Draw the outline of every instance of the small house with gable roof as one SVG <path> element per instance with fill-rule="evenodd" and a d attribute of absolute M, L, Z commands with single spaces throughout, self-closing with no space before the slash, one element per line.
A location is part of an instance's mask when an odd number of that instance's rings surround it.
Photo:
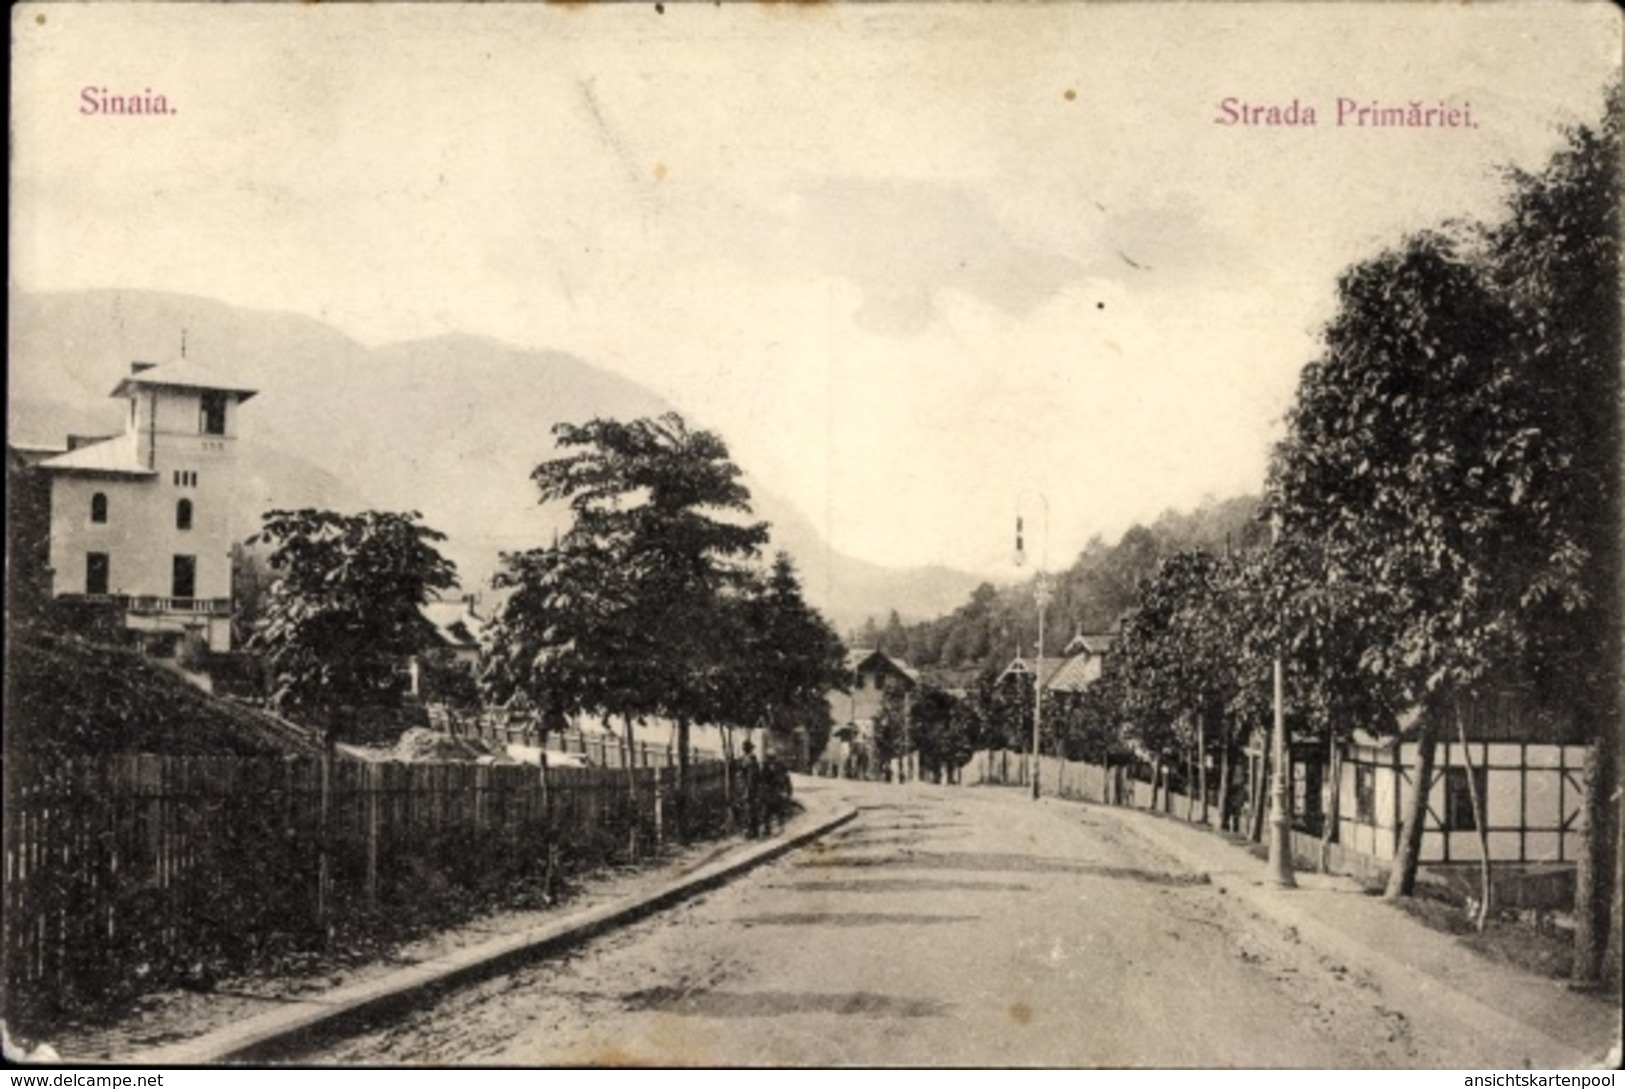
<path fill-rule="evenodd" d="M 865 775 L 874 734 L 874 722 L 880 712 L 888 685 L 900 687 L 906 694 L 914 691 L 920 685 L 920 674 L 905 661 L 877 649 L 856 649 L 848 652 L 845 664 L 849 679 L 849 692 L 833 690 L 826 694 L 834 730 L 823 762 L 842 768 L 845 774 Z"/>

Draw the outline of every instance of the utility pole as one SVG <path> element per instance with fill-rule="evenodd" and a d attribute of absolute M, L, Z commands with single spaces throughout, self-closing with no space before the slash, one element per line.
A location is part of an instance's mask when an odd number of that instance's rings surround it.
<path fill-rule="evenodd" d="M 1288 811 L 1287 777 L 1288 770 L 1284 707 L 1283 665 L 1280 646 L 1276 646 L 1273 662 L 1273 730 L 1269 859 L 1269 877 L 1273 884 L 1282 888 L 1296 888 L 1290 845 L 1290 815 Z M 1272 518 L 1272 546 L 1278 544 L 1280 533 L 1280 519 L 1278 514 Z"/>
<path fill-rule="evenodd" d="M 1042 667 L 1044 652 L 1045 611 L 1051 596 L 1046 571 L 1047 564 L 1048 508 L 1047 497 L 1039 491 L 1038 497 L 1044 507 L 1044 539 L 1038 571 L 1035 580 L 1035 596 L 1038 613 L 1038 636 L 1033 674 L 1034 700 L 1031 752 L 1031 791 L 1034 801 L 1040 797 L 1039 770 L 1041 718 L 1042 712 Z M 1017 533 L 1015 559 L 1017 566 L 1024 565 L 1025 559 L 1023 520 L 1018 509 L 1016 528 Z"/>
<path fill-rule="evenodd" d="M 1039 776 L 1040 736 L 1042 710 L 1042 690 L 1043 676 L 1045 611 L 1050 595 L 1047 577 L 1044 571 L 1040 570 L 1037 576 L 1035 593 L 1038 610 L 1038 634 L 1034 681 L 1035 693 L 1032 747 L 1033 772 L 1032 777 L 1032 798 L 1038 800 L 1040 792 Z"/>

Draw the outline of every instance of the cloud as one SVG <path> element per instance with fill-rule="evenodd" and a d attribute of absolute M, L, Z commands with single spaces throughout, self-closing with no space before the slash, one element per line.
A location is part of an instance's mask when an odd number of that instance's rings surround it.
<path fill-rule="evenodd" d="M 987 198 L 963 186 L 906 179 L 841 178 L 823 179 L 796 189 L 795 212 L 771 234 L 772 245 L 761 257 L 779 275 L 808 274 L 851 281 L 862 293 L 855 321 L 864 332 L 901 339 L 921 334 L 941 313 L 943 291 L 953 290 L 969 295 L 1016 316 L 1028 314 L 1081 274 L 1079 263 L 1063 255 L 1022 244 L 993 211 Z"/>

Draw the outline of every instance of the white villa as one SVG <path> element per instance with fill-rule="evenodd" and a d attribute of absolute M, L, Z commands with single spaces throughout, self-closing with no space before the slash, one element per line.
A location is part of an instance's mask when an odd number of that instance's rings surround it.
<path fill-rule="evenodd" d="M 110 394 L 129 403 L 123 433 L 90 439 L 71 437 L 66 450 L 15 451 L 49 480 L 49 590 L 55 600 L 106 604 L 122 615 L 123 627 L 139 633 L 148 653 L 170 657 L 188 640 L 219 652 L 231 649 L 231 512 L 235 487 L 238 407 L 256 393 L 210 368 L 184 359 L 163 365 L 137 362 Z"/>

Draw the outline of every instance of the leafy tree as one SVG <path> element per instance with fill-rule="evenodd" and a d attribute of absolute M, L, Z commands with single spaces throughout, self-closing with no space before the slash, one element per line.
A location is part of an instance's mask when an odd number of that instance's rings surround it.
<path fill-rule="evenodd" d="M 51 531 L 51 483 L 47 472 L 27 466 L 12 452 L 7 450 L 5 499 L 6 513 L 5 606 L 9 635 L 12 626 L 32 623 L 46 616 L 51 599 L 50 539 Z"/>
<path fill-rule="evenodd" d="M 233 607 L 232 622 L 233 642 L 239 646 L 248 642 L 260 617 L 266 592 L 276 578 L 261 549 L 252 548 L 243 543 L 233 543 L 230 550 Z"/>
<path fill-rule="evenodd" d="M 1197 770 L 1192 789 L 1205 788 L 1205 761 L 1212 752 L 1227 753 L 1237 745 L 1235 710 L 1245 674 L 1242 661 L 1245 649 L 1237 621 L 1242 614 L 1234 595 L 1239 585 L 1232 576 L 1232 564 L 1200 550 L 1166 557 L 1140 590 L 1138 607 L 1126 617 L 1117 652 L 1117 677 L 1132 738 L 1151 755 L 1164 760 L 1184 756 Z M 1206 813 L 1206 789 L 1202 789 L 1200 803 Z"/>
<path fill-rule="evenodd" d="M 427 652 L 421 663 L 420 689 L 425 700 L 444 704 L 458 712 L 469 713 L 478 710 L 480 703 L 480 689 L 473 671 L 467 663 L 458 660 L 450 649 L 442 647 Z"/>
<path fill-rule="evenodd" d="M 721 438 L 708 431 L 691 431 L 679 415 L 623 421 L 595 419 L 583 425 L 559 424 L 553 430 L 561 454 L 533 471 L 542 501 L 567 503 L 574 522 L 557 547 L 522 554 L 507 561 L 501 583 L 516 590 L 503 609 L 495 634 L 501 644 L 496 680 L 515 676 L 546 692 L 554 707 L 597 707 L 627 719 L 657 716 L 676 721 L 678 748 L 678 828 L 684 831 L 691 723 L 722 720 L 736 640 L 715 638 L 728 594 L 737 593 L 749 577 L 744 564 L 767 539 L 766 524 L 749 521 L 749 496 Z"/>
<path fill-rule="evenodd" d="M 1000 670 L 990 667 L 979 672 L 967 689 L 963 698 L 956 701 L 954 714 L 959 723 L 955 728 L 963 732 L 973 752 L 1002 747 L 1005 741 L 1000 721 L 1001 686 L 998 682 Z"/>
<path fill-rule="evenodd" d="M 399 667 L 403 660 L 434 645 L 435 629 L 419 610 L 439 593 L 457 587 L 456 567 L 434 547 L 445 536 L 421 523 L 418 513 L 366 512 L 350 516 L 322 509 L 268 511 L 250 544 L 263 543 L 271 550 L 266 560 L 277 579 L 266 594 L 249 643 L 268 659 L 278 705 L 322 722 L 330 743 L 336 739 L 342 714 L 356 708 L 394 705 L 400 698 Z"/>
<path fill-rule="evenodd" d="M 1122 707 L 1123 695 L 1119 673 L 1115 666 L 1109 666 L 1100 676 L 1080 692 L 1057 694 L 1056 701 L 1063 717 L 1062 750 L 1067 759 L 1106 765 L 1119 762 L 1126 753 L 1122 739 Z"/>
<path fill-rule="evenodd" d="M 998 669 L 991 667 L 983 676 L 995 678 L 988 684 L 982 704 L 987 740 L 990 747 L 1019 751 L 1030 749 L 1034 701 L 1034 690 L 1029 675 L 1015 674 L 1004 674 Z"/>
<path fill-rule="evenodd" d="M 866 618 L 861 628 L 854 636 L 854 641 L 857 646 L 866 649 L 878 649 L 881 640 L 880 630 L 872 616 Z"/>
<path fill-rule="evenodd" d="M 873 746 L 875 762 L 883 768 L 908 751 L 909 735 L 909 697 L 905 687 L 895 680 L 888 678 L 883 689 L 881 707 L 873 722 Z"/>
<path fill-rule="evenodd" d="M 960 701 L 944 689 L 933 685 L 924 685 L 914 699 L 910 709 L 910 728 L 920 759 L 921 775 L 930 775 L 940 782 L 945 774 L 949 779 L 968 762 L 974 752 L 972 719 L 959 711 Z"/>
<path fill-rule="evenodd" d="M 1598 760 L 1588 796 L 1591 833 L 1581 867 L 1581 887 L 1576 913 L 1576 976 L 1586 980 L 1604 977 L 1617 988 L 1620 982 L 1621 887 L 1617 791 L 1622 780 L 1618 731 L 1622 648 L 1617 596 L 1620 572 L 1621 279 L 1620 178 L 1621 87 L 1617 82 L 1606 96 L 1600 124 L 1566 129 L 1563 146 L 1539 172 L 1508 170 L 1507 216 L 1488 231 L 1491 275 L 1510 306 L 1514 321 L 1513 350 L 1519 362 L 1519 392 L 1546 454 L 1530 487 L 1550 493 L 1553 507 L 1582 558 L 1576 576 L 1583 593 L 1571 612 L 1549 611 L 1531 621 L 1531 641 L 1538 647 L 1532 678 L 1542 694 L 1561 694 L 1593 738 Z"/>
<path fill-rule="evenodd" d="M 725 696 L 715 713 L 723 721 L 751 728 L 760 727 L 785 737 L 798 728 L 806 730 L 810 752 L 822 751 L 831 727 L 827 694 L 832 690 L 845 690 L 849 677 L 844 665 L 845 649 L 826 621 L 805 602 L 793 562 L 788 553 L 778 552 L 766 580 L 748 579 L 734 603 L 735 638 L 719 640 L 719 645 L 730 647 Z"/>
<path fill-rule="evenodd" d="M 588 710 L 609 715 L 636 713 L 632 704 L 620 702 L 626 688 L 617 682 L 615 666 L 641 638 L 628 624 L 628 589 L 611 554 L 591 541 L 567 539 L 552 546 L 504 554 L 493 586 L 508 593 L 487 627 L 488 642 L 480 681 L 488 698 L 500 704 L 519 699 L 540 711 L 546 721 Z"/>
<path fill-rule="evenodd" d="M 633 764 L 634 722 L 644 710 L 644 693 L 624 681 L 626 661 L 655 652 L 650 633 L 636 628 L 631 588 L 612 555 L 599 541 L 569 536 L 551 546 L 505 555 L 492 585 L 510 593 L 488 626 L 486 654 L 479 685 L 490 700 L 533 710 L 545 728 L 584 711 L 600 715 L 607 724 L 621 720 L 628 793 L 636 800 L 637 788 Z M 637 822 L 627 828 L 630 856 L 639 855 Z"/>
<path fill-rule="evenodd" d="M 890 611 L 886 625 L 879 635 L 878 649 L 892 656 L 906 658 L 909 650 L 909 637 L 897 611 L 894 609 Z"/>
<path fill-rule="evenodd" d="M 1415 237 L 1344 274 L 1339 285 L 1340 310 L 1325 332 L 1325 354 L 1306 369 L 1289 420 L 1289 434 L 1272 463 L 1269 501 L 1281 520 L 1284 547 L 1303 561 L 1277 565 L 1295 579 L 1287 619 L 1298 642 L 1335 632 L 1345 655 L 1358 648 L 1357 670 L 1381 704 L 1419 710 L 1417 782 L 1430 780 L 1438 719 L 1486 690 L 1490 678 L 1521 672 L 1533 615 L 1548 608 L 1571 609 L 1582 602 L 1579 546 L 1543 480 L 1550 455 L 1541 425 L 1519 393 L 1512 313 L 1456 239 L 1433 232 Z M 1426 793 L 1417 791 L 1406 819 L 1401 854 L 1392 872 L 1389 895 L 1408 895 L 1413 887 Z"/>

